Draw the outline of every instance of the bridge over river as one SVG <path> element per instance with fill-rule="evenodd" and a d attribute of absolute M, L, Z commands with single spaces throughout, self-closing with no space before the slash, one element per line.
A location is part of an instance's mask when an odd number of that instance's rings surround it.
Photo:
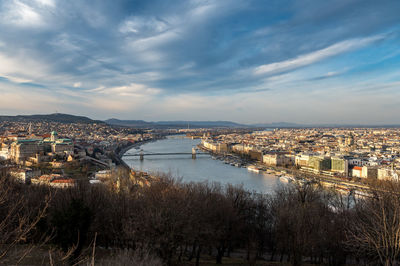
<path fill-rule="evenodd" d="M 196 159 L 196 156 L 199 155 L 203 154 L 207 154 L 209 153 L 202 152 L 198 152 L 197 149 L 193 148 L 192 147 L 192 152 L 148 152 L 144 153 L 142 149 L 139 153 L 129 154 L 125 154 L 124 157 L 140 157 L 140 160 L 144 160 L 144 156 L 152 156 L 156 155 L 158 156 L 163 155 L 167 156 L 176 155 L 191 155 L 192 157 L 192 159 Z"/>

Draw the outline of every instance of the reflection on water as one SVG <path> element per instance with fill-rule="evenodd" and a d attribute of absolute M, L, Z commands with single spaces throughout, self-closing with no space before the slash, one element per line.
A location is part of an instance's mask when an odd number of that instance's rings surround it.
<path fill-rule="evenodd" d="M 146 155 L 143 161 L 139 161 L 139 157 L 123 157 L 123 160 L 129 165 L 135 169 L 152 173 L 162 172 L 163 173 L 170 173 L 175 177 L 181 177 L 184 182 L 201 182 L 205 181 L 214 182 L 225 184 L 229 183 L 234 185 L 241 184 L 247 189 L 265 193 L 271 192 L 279 182 L 279 179 L 275 176 L 250 172 L 245 168 L 240 168 L 226 164 L 222 161 L 217 160 L 213 160 L 209 154 L 198 154 L 195 160 L 192 159 L 190 154 L 186 155 Z M 191 148 L 200 143 L 200 140 L 194 140 L 177 136 L 172 136 L 165 139 L 145 144 L 141 148 L 144 153 L 173 153 L 180 152 L 191 153 Z M 133 148 L 125 154 L 138 154 L 139 150 Z"/>

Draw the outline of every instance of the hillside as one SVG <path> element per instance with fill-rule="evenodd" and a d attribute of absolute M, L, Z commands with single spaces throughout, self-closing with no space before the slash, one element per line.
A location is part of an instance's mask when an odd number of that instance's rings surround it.
<path fill-rule="evenodd" d="M 133 127 L 143 127 L 141 128 L 148 127 L 154 127 L 155 125 L 155 124 L 151 122 L 147 122 L 142 120 L 121 120 L 113 118 L 111 119 L 105 120 L 105 124 L 106 123 L 110 125 L 122 126 Z"/>
<path fill-rule="evenodd" d="M 81 116 L 77 116 L 68 114 L 54 113 L 54 114 L 32 115 L 28 115 L 6 116 L 0 116 L 0 121 L 23 122 L 35 122 L 44 121 L 49 122 L 70 123 L 81 123 L 85 124 L 100 123 L 104 123 L 103 121 L 95 120 L 93 120 L 87 117 Z"/>
<path fill-rule="evenodd" d="M 167 121 L 149 122 L 141 120 L 121 120 L 113 118 L 114 119 L 109 119 L 105 121 L 108 124 L 113 125 L 133 127 L 140 127 L 144 128 L 148 127 L 157 128 L 188 128 L 186 127 L 193 128 L 208 128 L 227 127 L 231 128 L 240 127 L 246 127 L 248 126 L 229 121 Z"/>

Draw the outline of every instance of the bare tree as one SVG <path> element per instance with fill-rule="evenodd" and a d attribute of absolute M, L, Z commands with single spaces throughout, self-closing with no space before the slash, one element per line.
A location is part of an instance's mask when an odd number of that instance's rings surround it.
<path fill-rule="evenodd" d="M 398 265 L 400 252 L 400 198 L 399 189 L 400 187 L 398 183 L 387 183 L 379 187 L 373 187 L 375 197 L 357 201 L 355 208 L 348 232 L 349 236 L 349 243 L 353 248 L 358 250 L 363 256 L 371 258 L 383 265 Z"/>
<path fill-rule="evenodd" d="M 51 198 L 51 194 L 45 194 L 43 198 L 33 206 L 31 206 L 30 201 L 33 197 L 33 193 L 26 191 L 22 185 L 14 183 L 5 176 L 0 177 L 0 261 L 8 261 L 11 259 L 14 263 L 18 263 L 30 253 L 35 247 L 48 241 L 50 239 L 44 235 L 39 236 L 40 243 L 33 243 L 31 238 L 37 233 L 36 227 L 41 220 L 45 217 Z M 8 256 L 12 249 L 23 244 L 25 245 L 19 247 L 16 252 L 13 252 L 12 257 Z"/>

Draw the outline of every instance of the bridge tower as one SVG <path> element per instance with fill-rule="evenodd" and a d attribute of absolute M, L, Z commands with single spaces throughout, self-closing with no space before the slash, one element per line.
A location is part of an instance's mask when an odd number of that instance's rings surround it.
<path fill-rule="evenodd" d="M 144 159 L 144 154 L 142 149 L 140 152 L 140 161 L 143 161 Z"/>
<path fill-rule="evenodd" d="M 192 151 L 192 159 L 196 159 L 196 150 L 193 146 Z"/>

